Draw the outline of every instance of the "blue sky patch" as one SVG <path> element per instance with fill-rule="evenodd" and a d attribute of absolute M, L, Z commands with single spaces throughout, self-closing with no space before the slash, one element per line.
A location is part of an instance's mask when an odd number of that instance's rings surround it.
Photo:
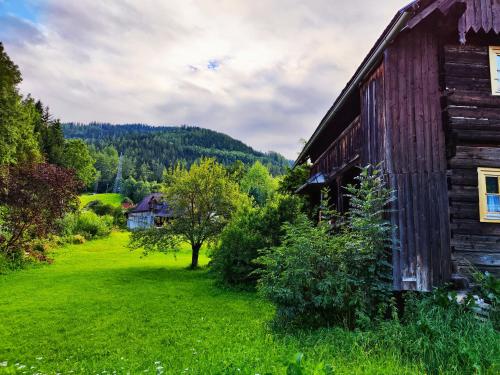
<path fill-rule="evenodd" d="M 38 1 L 32 0 L 0 0 L 0 15 L 10 15 L 14 16 L 34 22 L 36 22 L 38 17 L 39 10 Z"/>
<path fill-rule="evenodd" d="M 221 64 L 219 60 L 213 59 L 208 61 L 207 68 L 211 70 L 215 70 L 219 69 Z"/>

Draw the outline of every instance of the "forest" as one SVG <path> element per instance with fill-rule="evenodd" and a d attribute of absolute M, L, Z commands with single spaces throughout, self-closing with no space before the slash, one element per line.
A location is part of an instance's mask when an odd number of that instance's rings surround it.
<path fill-rule="evenodd" d="M 223 165 L 230 166 L 240 162 L 248 166 L 258 161 L 267 167 L 273 175 L 282 175 L 291 163 L 281 155 L 275 152 L 264 153 L 255 150 L 241 142 L 221 133 L 206 129 L 188 126 L 174 127 L 161 126 L 155 127 L 142 124 L 134 124 L 114 125 L 101 123 L 81 124 L 69 123 L 63 125 L 64 136 L 68 139 L 82 139 L 87 143 L 96 162 L 95 166 L 98 172 L 97 184 L 88 188 L 100 192 L 107 192 L 112 189 L 117 170 L 119 157 L 122 154 L 122 175 L 124 180 L 130 179 L 129 186 L 132 180 L 153 183 L 162 180 L 165 170 L 172 168 L 178 164 L 189 166 L 198 159 L 205 157 L 214 158 Z"/>

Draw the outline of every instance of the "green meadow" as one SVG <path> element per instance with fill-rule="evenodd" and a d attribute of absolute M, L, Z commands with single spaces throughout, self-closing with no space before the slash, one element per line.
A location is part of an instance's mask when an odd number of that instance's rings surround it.
<path fill-rule="evenodd" d="M 123 200 L 123 196 L 121 194 L 111 193 L 103 193 L 101 194 L 84 194 L 79 197 L 80 201 L 80 208 L 84 207 L 89 203 L 96 200 L 101 202 L 104 204 L 109 204 L 116 207 L 120 206 Z"/>
<path fill-rule="evenodd" d="M 272 331 L 269 324 L 274 309 L 255 293 L 227 290 L 216 286 L 205 267 L 199 271 L 188 271 L 190 256 L 188 249 L 174 255 L 154 254 L 144 258 L 140 252 L 132 252 L 127 248 L 128 233 L 114 232 L 109 238 L 63 247 L 53 252 L 54 264 L 36 267 L 0 276 L 0 373 L 27 374 L 253 374 L 287 374 L 297 367 L 297 353 L 304 354 L 300 366 L 306 374 L 409 374 L 418 372 L 418 364 L 405 363 L 394 350 L 377 345 L 363 334 L 347 332 L 340 329 L 326 329 L 312 332 L 305 331 L 289 334 Z M 208 264 L 207 256 L 202 255 L 202 265 Z"/>

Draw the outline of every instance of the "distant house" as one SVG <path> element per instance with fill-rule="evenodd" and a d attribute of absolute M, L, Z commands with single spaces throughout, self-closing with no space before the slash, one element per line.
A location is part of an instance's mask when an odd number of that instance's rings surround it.
<path fill-rule="evenodd" d="M 391 221 L 398 228 L 394 233 L 394 248 L 392 256 L 394 289 L 427 291 L 448 281 L 465 284 L 470 266 L 500 276 L 500 0 L 416 0 L 398 12 L 319 125 L 296 161 L 296 165 L 312 162 L 310 181 L 298 190 L 319 203 L 322 188 L 330 187 L 332 202 L 341 212 L 349 208 L 343 187 L 354 181 L 360 166 L 382 164 L 388 182 L 398 198 L 392 206 Z"/>
<path fill-rule="evenodd" d="M 127 222 L 127 227 L 131 230 L 152 228 L 161 226 L 173 216 L 172 211 L 164 200 L 162 193 L 154 193 L 147 196 L 134 208 L 128 213 Z"/>

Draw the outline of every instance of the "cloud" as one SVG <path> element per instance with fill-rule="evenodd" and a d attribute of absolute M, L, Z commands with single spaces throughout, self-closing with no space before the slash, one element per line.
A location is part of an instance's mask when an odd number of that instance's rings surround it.
<path fill-rule="evenodd" d="M 71 1 L 47 0 L 40 3 L 36 23 L 12 15 L 0 17 L 0 37 L 5 43 L 7 51 L 20 67 L 24 77 L 22 90 L 42 99 L 62 121 L 102 121 L 120 123 L 138 122 L 169 125 L 188 124 L 201 126 L 224 132 L 261 150 L 274 150 L 294 159 L 300 148 L 299 139 L 308 138 L 372 45 L 398 9 L 405 4 L 405 0 L 310 0 L 306 2 L 297 0 L 213 0 L 181 1 L 141 0 L 109 1 L 87 0 Z"/>

